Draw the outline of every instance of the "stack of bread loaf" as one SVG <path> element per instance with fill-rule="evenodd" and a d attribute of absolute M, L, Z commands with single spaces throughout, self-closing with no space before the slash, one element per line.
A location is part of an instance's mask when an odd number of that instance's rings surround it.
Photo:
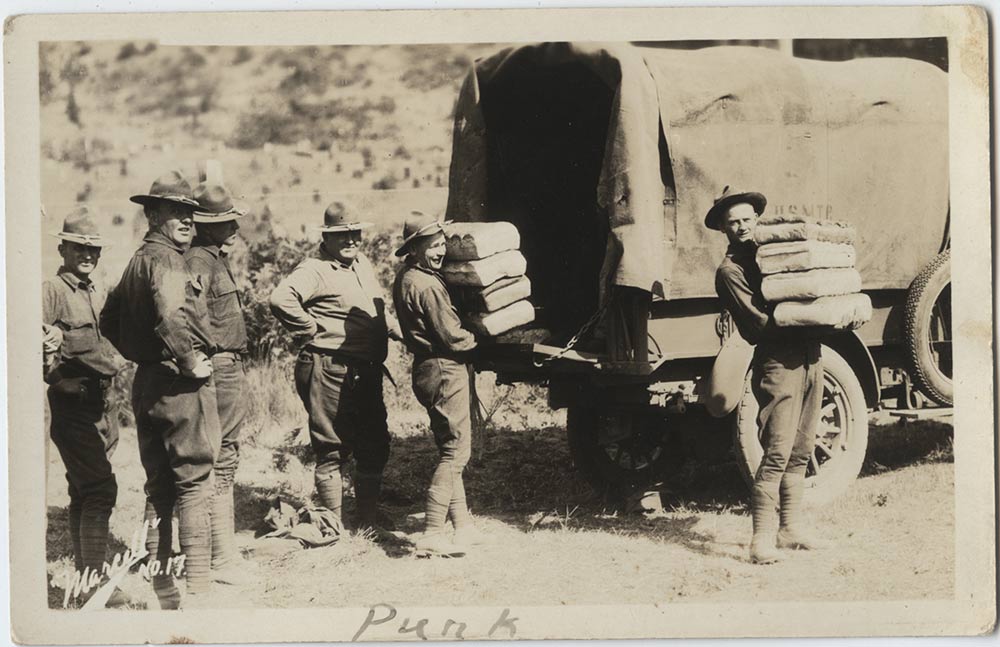
<path fill-rule="evenodd" d="M 446 255 L 442 270 L 443 279 L 459 294 L 457 300 L 465 322 L 480 335 L 494 337 L 530 322 L 534 319 L 534 309 L 528 298 L 531 293 L 531 284 L 526 273 L 526 260 L 519 250 L 520 240 L 518 229 L 510 222 L 479 222 L 475 223 L 453 223 L 446 227 Z"/>
<path fill-rule="evenodd" d="M 869 297 L 861 292 L 862 280 L 856 268 L 855 230 L 846 223 L 814 220 L 794 215 L 761 217 L 755 230 L 755 238 L 758 245 L 757 262 L 763 276 L 762 291 L 765 300 L 774 305 L 773 316 L 776 324 L 781 327 L 826 326 L 838 329 L 854 329 L 872 318 L 872 306 Z"/>

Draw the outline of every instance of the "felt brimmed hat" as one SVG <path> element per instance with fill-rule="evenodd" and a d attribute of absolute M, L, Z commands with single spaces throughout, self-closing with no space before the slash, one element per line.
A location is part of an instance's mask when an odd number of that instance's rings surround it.
<path fill-rule="evenodd" d="M 82 205 L 74 209 L 65 219 L 62 231 L 51 234 L 61 240 L 93 247 L 107 247 L 112 244 L 105 238 L 100 235 L 92 213 L 88 206 Z"/>
<path fill-rule="evenodd" d="M 340 232 L 358 231 L 370 227 L 374 224 L 370 222 L 355 221 L 348 218 L 347 209 L 344 204 L 337 202 L 333 202 L 326 209 L 324 213 L 324 224 L 316 229 L 322 232 L 329 232 L 333 233 Z"/>
<path fill-rule="evenodd" d="M 192 191 L 189 183 L 179 171 L 174 170 L 166 173 L 155 180 L 147 194 L 131 195 L 130 200 L 138 204 L 145 205 L 159 201 L 173 202 L 187 206 L 198 207 L 197 203 L 193 198 Z"/>
<path fill-rule="evenodd" d="M 194 211 L 193 218 L 196 223 L 211 223 L 232 221 L 244 216 L 247 212 L 234 206 L 231 194 L 223 184 L 204 182 L 196 187 L 193 194 L 198 206 Z"/>
<path fill-rule="evenodd" d="M 409 244 L 413 241 L 419 238 L 432 235 L 444 231 L 444 227 L 453 221 L 443 221 L 434 216 L 428 215 L 418 211 L 413 211 L 404 223 L 403 234 L 404 239 L 402 243 L 395 253 L 396 257 L 402 257 L 408 252 Z"/>
<path fill-rule="evenodd" d="M 761 215 L 766 207 L 767 201 L 765 196 L 756 192 L 740 192 L 731 190 L 730 186 L 725 186 L 721 195 L 715 199 L 713 205 L 706 215 L 704 223 L 709 229 L 722 230 L 722 218 L 726 213 L 729 207 L 741 203 L 747 203 L 754 207 L 756 214 Z"/>

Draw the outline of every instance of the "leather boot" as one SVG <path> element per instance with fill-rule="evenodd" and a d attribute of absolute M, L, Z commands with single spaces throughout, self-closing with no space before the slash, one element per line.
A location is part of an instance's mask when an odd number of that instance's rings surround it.
<path fill-rule="evenodd" d="M 804 492 L 804 474 L 792 474 L 786 473 L 782 479 L 780 487 L 780 527 L 777 537 L 777 547 L 785 549 L 816 550 L 828 547 L 829 543 L 812 535 L 803 527 L 802 516 L 802 508 Z"/>
<path fill-rule="evenodd" d="M 355 474 L 355 485 L 357 524 L 356 528 L 360 531 L 368 529 L 378 532 L 395 530 L 395 526 L 387 516 L 381 513 L 378 504 L 382 482 L 382 475 L 373 475 Z"/>
<path fill-rule="evenodd" d="M 783 557 L 776 547 L 776 538 L 778 527 L 778 515 L 777 511 L 779 483 L 758 482 L 753 485 L 751 503 L 753 526 L 753 535 L 750 547 L 750 561 L 759 564 L 768 564 L 780 561 Z"/>

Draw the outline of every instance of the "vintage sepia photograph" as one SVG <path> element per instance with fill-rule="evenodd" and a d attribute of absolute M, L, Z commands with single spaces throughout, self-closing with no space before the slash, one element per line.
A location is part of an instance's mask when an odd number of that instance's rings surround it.
<path fill-rule="evenodd" d="M 883 29 L 848 29 L 847 10 L 790 10 L 789 25 L 829 21 L 829 32 L 791 27 L 779 37 L 754 26 L 717 28 L 698 10 L 678 14 L 678 25 L 600 34 L 614 10 L 580 12 L 582 28 L 556 28 L 573 11 L 444 13 L 440 27 L 420 24 L 409 38 L 403 11 L 378 31 L 379 12 L 348 13 L 334 36 L 269 38 L 253 30 L 274 20 L 275 34 L 310 21 L 306 14 L 243 14 L 247 29 L 222 40 L 182 31 L 202 18 L 173 14 L 158 36 L 155 16 L 74 32 L 60 18 L 21 24 L 15 19 L 5 43 L 22 65 L 4 88 L 7 103 L 21 102 L 38 125 L 27 136 L 8 135 L 38 162 L 8 179 L 8 290 L 13 275 L 31 305 L 10 322 L 12 598 L 31 591 L 14 615 L 15 641 L 28 642 L 461 640 L 462 639 L 981 633 L 993 629 L 996 596 L 985 14 L 967 8 L 870 10 Z M 540 38 L 516 30 L 525 13 L 545 15 L 554 25 Z M 724 607 L 757 618 L 740 628 L 713 620 Z M 763 24 L 783 10 L 736 10 Z M 100 622 L 108 634 L 74 635 L 68 629 Z M 788 608 L 800 608 L 813 625 L 792 628 Z M 628 608 L 643 620 L 630 628 L 613 619 Z M 496 16 L 497 26 L 457 35 Z M 12 95 L 14 84 L 35 89 L 30 97 Z M 7 133 L 19 129 L 8 106 Z"/>

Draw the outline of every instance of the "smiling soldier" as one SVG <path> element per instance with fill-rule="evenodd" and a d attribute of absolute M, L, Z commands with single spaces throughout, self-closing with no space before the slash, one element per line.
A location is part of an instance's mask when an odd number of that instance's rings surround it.
<path fill-rule="evenodd" d="M 305 259 L 274 289 L 269 300 L 272 313 L 295 338 L 305 343 L 295 363 L 295 387 L 308 413 L 311 442 L 316 458 L 314 480 L 320 503 L 341 518 L 343 503 L 342 472 L 353 454 L 355 461 L 355 486 L 358 529 L 392 530 L 392 523 L 377 511 L 383 472 L 389 456 L 390 444 L 382 381 L 389 336 L 399 340 L 398 323 L 385 312 L 385 300 L 372 265 L 360 250 L 361 231 L 372 224 L 349 219 L 345 205 L 335 201 L 326 208 L 318 258 Z"/>
<path fill-rule="evenodd" d="M 477 345 L 473 333 L 463 327 L 440 273 L 446 249 L 443 221 L 414 211 L 404 225 L 403 242 L 395 255 L 407 257 L 395 280 L 393 298 L 407 348 L 413 353 L 412 386 L 415 395 L 430 417 L 430 425 L 440 457 L 427 494 L 425 532 L 416 542 L 417 553 L 427 555 L 462 556 L 467 547 L 485 543 L 485 538 L 473 527 L 467 505 L 462 473 L 471 455 L 471 430 L 468 352 Z M 445 535 L 445 522 L 450 518 L 456 531 L 451 539 Z"/>
<path fill-rule="evenodd" d="M 173 171 L 155 180 L 148 194 L 132 196 L 131 200 L 142 205 L 150 227 L 140 247 L 129 262 L 117 287 L 112 291 L 101 314 L 101 330 L 126 358 L 138 364 L 132 390 L 132 405 L 135 416 L 141 461 L 146 473 L 146 521 L 159 520 L 158 528 L 148 534 L 146 546 L 151 558 L 166 565 L 171 553 L 173 512 L 176 504 L 179 521 L 178 537 L 185 559 L 187 594 L 183 605 L 194 607 L 203 604 L 211 583 L 211 531 L 209 504 L 213 464 L 219 449 L 221 434 L 210 357 L 215 349 L 209 329 L 202 285 L 189 274 L 183 255 L 194 236 L 193 212 L 196 207 L 189 184 L 179 172 Z M 153 576 L 153 584 L 162 608 L 177 608 L 181 599 L 170 574 Z"/>
<path fill-rule="evenodd" d="M 117 484 L 110 460 L 118 441 L 117 421 L 108 415 L 106 397 L 111 381 L 123 364 L 122 358 L 100 332 L 98 317 L 105 297 L 91 279 L 107 241 L 98 232 L 89 208 L 81 205 L 66 217 L 62 231 L 54 234 L 61 241 L 58 248 L 63 261 L 56 278 L 43 283 L 43 324 L 62 338 L 61 344 L 49 345 L 52 357 L 44 378 L 50 386 L 47 393 L 50 409 L 50 435 L 64 463 L 70 498 L 70 529 L 76 569 L 82 573 L 86 569 L 100 574 L 105 560 L 110 518 L 117 496 Z"/>
<path fill-rule="evenodd" d="M 212 359 L 213 373 L 221 430 L 221 447 L 214 466 L 214 487 L 210 506 L 212 530 L 212 572 L 214 581 L 226 584 L 248 584 L 251 580 L 239 559 L 235 541 L 234 520 L 233 482 L 239 459 L 239 434 L 246 416 L 248 396 L 243 358 L 247 345 L 247 334 L 240 297 L 228 259 L 228 250 L 237 242 L 239 225 L 237 220 L 247 213 L 234 206 L 230 193 L 225 186 L 215 183 L 203 183 L 194 190 L 194 198 L 199 206 L 194 212 L 196 235 L 185 257 L 190 273 L 205 285 L 211 334 L 218 348 Z"/>
<path fill-rule="evenodd" d="M 754 235 L 757 220 L 768 202 L 762 194 L 753 192 L 731 192 L 727 186 L 704 218 L 706 227 L 724 232 L 729 240 L 728 253 L 716 273 L 716 290 L 724 308 L 729 311 L 741 335 L 754 347 L 752 388 L 759 405 L 758 427 L 763 448 L 763 458 L 755 476 L 751 499 L 753 534 L 750 549 L 750 561 L 764 564 L 778 561 L 783 558 L 777 548 L 818 549 L 826 543 L 809 535 L 803 527 L 801 512 L 806 468 L 814 447 L 822 396 L 822 373 L 820 344 L 813 329 L 778 329 L 761 292 L 762 275 L 755 259 L 756 247 Z"/>

